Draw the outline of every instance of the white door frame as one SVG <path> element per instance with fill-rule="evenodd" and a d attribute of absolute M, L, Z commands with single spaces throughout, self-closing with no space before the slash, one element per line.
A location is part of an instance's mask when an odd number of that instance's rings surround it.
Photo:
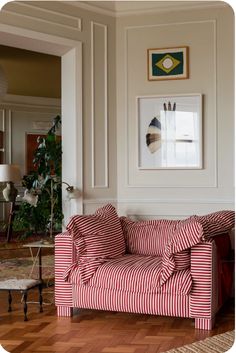
<path fill-rule="evenodd" d="M 65 224 L 67 224 L 69 217 L 74 214 L 79 214 L 83 213 L 83 200 L 82 196 L 83 184 L 83 152 L 82 148 L 83 144 L 82 123 L 82 42 L 76 41 L 43 33 L 3 24 L 0 24 L 0 44 L 55 55 L 61 56 L 62 99 L 61 101 L 62 109 L 62 147 L 63 151 L 62 158 L 62 180 L 77 188 L 80 192 L 78 197 L 69 201 L 67 200 L 65 191 L 63 191 L 63 209 Z"/>

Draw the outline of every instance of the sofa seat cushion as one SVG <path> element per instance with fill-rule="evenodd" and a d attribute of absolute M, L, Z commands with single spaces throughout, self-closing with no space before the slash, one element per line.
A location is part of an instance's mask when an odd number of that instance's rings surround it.
<path fill-rule="evenodd" d="M 114 207 L 109 204 L 97 210 L 94 215 L 76 215 L 72 217 L 67 227 L 67 229 L 74 242 L 77 252 L 77 262 L 79 266 L 80 274 L 82 282 L 85 283 L 90 279 L 101 264 L 111 258 L 122 256 L 125 252 L 125 242 L 119 218 Z"/>
<path fill-rule="evenodd" d="M 174 273 L 164 285 L 160 286 L 162 259 L 161 257 L 144 256 L 128 254 L 115 259 L 112 259 L 103 264 L 99 267 L 94 275 L 86 285 L 93 288 L 99 288 L 133 292 L 142 293 L 160 293 L 183 294 L 187 294 L 190 292 L 192 283 L 190 272 L 190 270 L 179 271 Z M 83 285 L 82 281 L 81 281 L 79 269 L 75 267 L 70 275 L 70 281 L 72 284 Z"/>

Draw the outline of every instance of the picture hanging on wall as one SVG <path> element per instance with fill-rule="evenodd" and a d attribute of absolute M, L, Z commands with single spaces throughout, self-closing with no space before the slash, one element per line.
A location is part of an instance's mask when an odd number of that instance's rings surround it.
<path fill-rule="evenodd" d="M 188 46 L 182 47 L 167 48 L 157 49 L 148 49 L 148 80 L 166 80 L 183 79 L 187 79 L 189 74 L 188 65 Z"/>
<path fill-rule="evenodd" d="M 187 94 L 185 95 L 148 96 L 137 97 L 138 127 L 138 165 L 139 169 L 202 169 L 202 94 Z"/>

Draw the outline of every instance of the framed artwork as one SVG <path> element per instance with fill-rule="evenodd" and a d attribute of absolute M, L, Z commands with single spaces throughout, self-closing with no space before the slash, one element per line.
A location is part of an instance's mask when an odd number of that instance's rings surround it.
<path fill-rule="evenodd" d="M 188 49 L 187 45 L 182 47 L 167 48 L 157 49 L 148 49 L 148 80 L 167 80 L 182 79 L 186 79 L 189 77 L 188 68 Z"/>
<path fill-rule="evenodd" d="M 138 169 L 202 169 L 202 94 L 187 94 L 185 95 L 148 96 L 137 97 L 138 127 Z"/>

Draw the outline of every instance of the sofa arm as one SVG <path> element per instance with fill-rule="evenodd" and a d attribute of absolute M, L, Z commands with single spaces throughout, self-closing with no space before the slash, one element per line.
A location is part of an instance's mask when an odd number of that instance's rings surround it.
<path fill-rule="evenodd" d="M 193 284 L 190 296 L 190 317 L 195 318 L 195 328 L 202 329 L 213 329 L 215 315 L 218 309 L 218 286 L 217 263 L 217 249 L 214 241 L 210 241 L 206 242 L 203 242 L 196 245 L 191 248 L 191 273 Z"/>
<path fill-rule="evenodd" d="M 75 260 L 76 253 L 74 245 L 72 241 L 71 237 L 67 231 L 63 233 L 59 234 L 55 237 L 55 302 L 57 309 L 58 316 L 70 316 L 72 313 L 73 302 L 72 297 L 72 286 L 70 283 L 66 282 L 63 276 L 65 271 Z"/>

